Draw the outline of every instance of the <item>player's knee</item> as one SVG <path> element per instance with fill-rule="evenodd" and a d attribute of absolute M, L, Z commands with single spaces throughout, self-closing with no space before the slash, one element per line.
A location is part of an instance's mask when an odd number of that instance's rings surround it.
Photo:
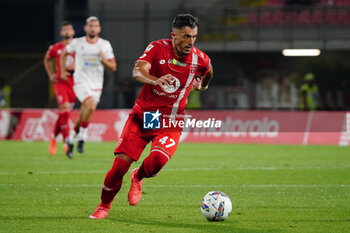
<path fill-rule="evenodd" d="M 70 111 L 71 109 L 71 104 L 67 102 L 64 103 L 60 105 L 59 106 L 60 111 Z"/>
<path fill-rule="evenodd" d="M 85 111 L 89 113 L 87 114 L 92 114 L 95 110 L 96 109 L 96 105 L 93 103 L 88 105 L 87 105 L 85 109 L 87 110 Z"/>
<path fill-rule="evenodd" d="M 89 109 L 88 107 L 88 113 L 91 114 L 95 111 L 95 108 L 94 107 L 90 107 Z"/>
<path fill-rule="evenodd" d="M 116 153 L 116 158 L 117 158 L 121 159 L 130 163 L 130 164 L 134 162 L 135 160 L 128 156 L 127 155 L 118 153 L 117 155 Z"/>
<path fill-rule="evenodd" d="M 84 109 L 90 113 L 94 112 L 96 108 L 96 104 L 93 99 L 94 98 L 90 97 L 82 104 L 84 105 Z"/>

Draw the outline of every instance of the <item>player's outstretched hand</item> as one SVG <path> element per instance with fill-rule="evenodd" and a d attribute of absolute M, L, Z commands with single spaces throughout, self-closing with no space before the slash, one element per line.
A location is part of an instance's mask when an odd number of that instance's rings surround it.
<path fill-rule="evenodd" d="M 61 79 L 65 81 L 67 81 L 68 80 L 69 72 L 65 70 L 63 71 L 61 71 Z"/>
<path fill-rule="evenodd" d="M 156 85 L 162 87 L 160 88 L 164 89 L 170 86 L 174 80 L 174 77 L 172 75 L 168 74 L 167 74 L 163 76 L 162 76 L 155 81 Z"/>
<path fill-rule="evenodd" d="M 56 83 L 58 81 L 56 73 L 54 73 L 50 75 L 49 78 L 52 83 Z"/>

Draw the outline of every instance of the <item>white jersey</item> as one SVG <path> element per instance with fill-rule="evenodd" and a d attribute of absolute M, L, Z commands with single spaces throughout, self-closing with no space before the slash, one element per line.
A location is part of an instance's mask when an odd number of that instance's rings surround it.
<path fill-rule="evenodd" d="M 102 89 L 103 85 L 103 79 L 104 67 L 99 56 L 99 52 L 102 51 L 106 59 L 114 59 L 113 49 L 109 41 L 100 38 L 94 43 L 89 43 L 85 35 L 84 37 L 76 38 L 68 45 L 66 47 L 67 52 L 71 53 L 75 52 L 75 61 L 74 84 L 80 84 L 78 83 L 83 82 L 88 86 L 93 89 Z"/>

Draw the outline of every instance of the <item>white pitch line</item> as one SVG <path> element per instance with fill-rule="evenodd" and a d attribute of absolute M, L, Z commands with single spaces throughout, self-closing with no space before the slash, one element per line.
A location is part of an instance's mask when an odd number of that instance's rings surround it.
<path fill-rule="evenodd" d="M 350 169 L 350 167 L 227 167 L 223 168 L 221 167 L 217 167 L 215 168 L 172 168 L 164 169 L 161 171 L 166 172 L 183 172 L 200 171 L 204 171 L 227 170 L 249 170 L 253 171 L 258 170 L 317 170 L 326 169 L 324 170 L 331 169 Z M 42 175 L 65 174 L 88 174 L 107 173 L 108 169 L 104 170 L 81 170 L 76 171 L 72 170 L 72 171 L 68 170 L 60 171 L 41 171 L 19 172 L 0 172 L 0 175 L 25 175 L 31 173 L 29 174 L 38 175 Z"/>
<path fill-rule="evenodd" d="M 248 184 L 220 185 L 206 185 L 198 184 L 196 185 L 143 185 L 143 187 L 148 188 L 228 188 L 233 187 L 240 188 L 238 187 L 245 188 L 350 188 L 350 184 L 287 184 Z M 43 186 L 60 188 L 67 187 L 99 187 L 103 188 L 101 184 L 43 184 Z M 0 186 L 22 186 L 20 187 L 29 186 L 39 186 L 36 184 L 0 184 Z"/>
<path fill-rule="evenodd" d="M 317 169 L 315 170 L 324 169 L 350 169 L 350 167 L 318 167 L 314 166 L 316 167 L 227 167 L 223 168 L 219 167 L 217 168 L 175 168 L 165 169 L 162 171 L 197 171 L 206 170 L 204 171 L 213 170 L 306 170 Z"/>

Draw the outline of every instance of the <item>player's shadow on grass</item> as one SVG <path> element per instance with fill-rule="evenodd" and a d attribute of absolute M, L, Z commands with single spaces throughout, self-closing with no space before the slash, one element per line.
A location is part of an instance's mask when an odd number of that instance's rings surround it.
<path fill-rule="evenodd" d="M 240 228 L 235 227 L 237 221 L 211 222 L 207 222 L 206 220 L 200 221 L 193 223 L 189 223 L 177 222 L 171 219 L 161 220 L 152 220 L 148 219 L 143 221 L 138 220 L 124 219 L 119 217 L 113 218 L 109 217 L 104 220 L 92 220 L 85 216 L 75 217 L 67 215 L 68 216 L 2 216 L 1 219 L 10 221 L 14 220 L 19 221 L 23 220 L 30 221 L 38 221 L 42 220 L 46 221 L 59 220 L 68 220 L 76 219 L 83 220 L 87 221 L 92 224 L 108 224 L 108 222 L 118 222 L 122 225 L 129 224 L 136 225 L 149 226 L 151 230 L 153 226 L 155 228 L 159 227 L 163 228 L 155 231 L 160 233 L 162 229 L 168 228 L 176 231 L 177 232 L 187 232 L 187 230 L 190 231 L 194 229 L 205 233 L 209 232 L 238 233 L 259 233 L 263 231 L 271 233 L 281 233 L 282 231 L 275 229 L 265 229 L 267 228 L 257 230 Z"/>
<path fill-rule="evenodd" d="M 272 222 L 270 223 L 278 222 L 295 223 L 301 222 L 306 223 L 304 222 L 317 223 L 324 223 L 339 222 L 337 223 L 346 222 L 350 222 L 350 219 L 326 219 L 322 220 L 312 219 L 291 219 L 279 220 L 275 220 L 271 219 L 273 220 L 264 220 L 264 222 Z M 256 219 L 246 219 L 243 221 L 250 222 L 256 222 Z"/>
<path fill-rule="evenodd" d="M 204 219 L 203 222 L 189 223 L 188 224 L 181 222 L 175 222 L 170 219 L 162 221 L 160 220 L 152 220 L 148 219 L 144 221 L 135 220 L 127 219 L 109 218 L 110 221 L 116 221 L 121 222 L 125 224 L 126 223 L 140 225 L 158 226 L 169 228 L 177 229 L 177 232 L 183 232 L 184 228 L 187 229 L 195 229 L 204 232 L 221 232 L 228 233 L 232 232 L 239 233 L 259 233 L 262 231 L 260 230 L 245 229 L 239 228 L 235 228 L 235 221 L 213 222 L 206 222 Z M 268 233 L 280 233 L 281 231 L 276 230 L 272 229 L 268 229 Z M 263 230 L 266 231 L 266 229 Z"/>

